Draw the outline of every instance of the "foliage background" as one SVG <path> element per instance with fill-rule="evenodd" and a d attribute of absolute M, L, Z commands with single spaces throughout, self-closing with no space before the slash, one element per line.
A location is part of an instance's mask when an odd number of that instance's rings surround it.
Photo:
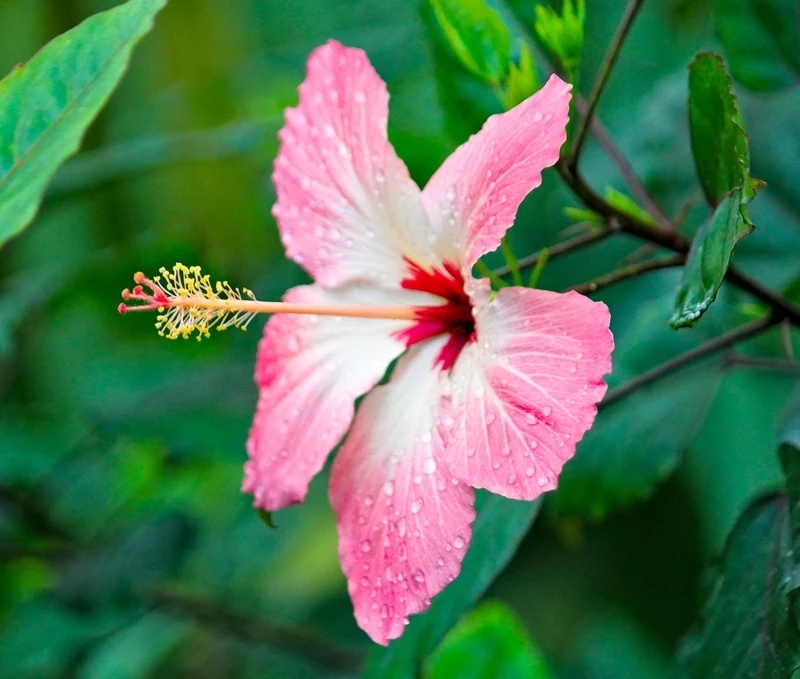
<path fill-rule="evenodd" d="M 326 499 L 326 478 L 316 479 L 307 503 L 276 515 L 278 530 L 267 530 L 239 490 L 247 431 L 256 398 L 251 369 L 260 327 L 199 344 L 160 341 L 147 317 L 119 317 L 114 310 L 132 273 L 182 261 L 251 288 L 263 299 L 274 299 L 305 275 L 284 259 L 269 209 L 275 197 L 268 178 L 283 107 L 293 104 L 309 50 L 331 37 L 366 50 L 391 91 L 390 137 L 418 183 L 424 183 L 445 156 L 497 108 L 491 94 L 468 79 L 447 53 L 425 3 L 414 0 L 179 0 L 172 1 L 136 53 L 129 75 L 89 134 L 82 153 L 58 174 L 35 225 L 0 252 L 0 665 L 12 677 L 307 677 L 348 675 L 368 642 L 354 623 L 336 556 L 334 520 Z M 710 360 L 635 394 L 602 413 L 584 453 L 623 476 L 611 495 L 596 491 L 594 477 L 573 477 L 569 494 L 556 494 L 489 595 L 512 605 L 560 678 L 672 677 L 672 657 L 679 640 L 697 619 L 709 582 L 703 573 L 749 500 L 782 484 L 775 436 L 798 378 Z M 708 0 L 651 0 L 633 28 L 598 113 L 668 215 L 699 194 L 687 131 L 687 65 L 699 49 L 720 49 Z M 739 92 L 751 144 L 753 175 L 769 182 L 751 208 L 756 231 L 736 249 L 739 266 L 778 290 L 793 282 L 800 248 L 798 87 L 773 94 Z M 747 300 L 727 288 L 697 328 L 676 333 L 667 324 L 679 273 L 670 269 L 616 287 L 599 296 L 610 304 L 617 346 L 613 386 L 749 317 Z M 0 0 L 0 73 L 29 58 L 41 45 L 91 14 L 117 4 L 110 0 Z M 551 171 L 542 186 L 526 201 L 510 237 L 517 252 L 526 254 L 558 241 L 570 223 L 562 207 L 577 204 Z M 541 285 L 557 290 L 611 270 L 639 244 L 622 236 L 547 265 Z M 581 82 L 590 83 L 625 4 L 622 0 L 590 1 Z M 594 184 L 625 188 L 614 167 L 592 143 L 584 157 L 586 174 Z M 530 31 L 535 1 L 512 0 L 502 4 L 507 19 Z M 742 350 L 779 356 L 779 335 L 773 331 Z M 691 231 L 707 214 L 698 201 L 686 223 Z"/>

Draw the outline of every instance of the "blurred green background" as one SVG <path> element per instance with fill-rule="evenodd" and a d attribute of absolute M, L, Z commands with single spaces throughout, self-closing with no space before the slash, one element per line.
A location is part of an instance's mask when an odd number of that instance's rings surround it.
<path fill-rule="evenodd" d="M 314 481 L 307 504 L 276 514 L 277 530 L 268 530 L 239 491 L 247 433 L 256 398 L 251 372 L 261 324 L 205 342 L 168 342 L 155 335 L 150 317 L 116 315 L 119 294 L 136 270 L 152 271 L 182 260 L 273 300 L 306 275 L 284 258 L 270 210 L 274 197 L 269 175 L 284 106 L 293 105 L 309 51 L 331 37 L 366 50 L 391 91 L 390 138 L 420 184 L 496 107 L 491 94 L 464 75 L 444 48 L 426 3 L 416 0 L 172 0 L 135 54 L 129 75 L 89 134 L 81 154 L 57 175 L 38 220 L 0 253 L 0 675 L 19 678 L 288 677 L 350 676 L 369 643 L 355 625 L 336 553 L 336 535 L 324 475 Z M 712 359 L 603 410 L 589 440 L 577 449 L 602 472 L 623 464 L 651 479 L 609 500 L 596 477 L 573 474 L 570 493 L 548 504 L 513 561 L 488 592 L 513 606 L 560 678 L 669 677 L 676 644 L 697 617 L 705 592 L 705 569 L 748 500 L 781 484 L 774 439 L 797 376 L 736 367 Z M 691 159 L 686 120 L 687 65 L 699 49 L 719 50 L 709 1 L 651 0 L 634 26 L 598 114 L 669 215 L 700 195 Z M 776 290 L 792 284 L 800 249 L 799 88 L 771 94 L 740 94 L 752 151 L 753 174 L 769 183 L 751 208 L 757 231 L 737 249 L 739 265 Z M 667 324 L 679 271 L 665 271 L 613 288 L 601 297 L 610 305 L 617 342 L 613 386 L 749 317 L 748 301 L 727 288 L 697 328 L 676 333 Z M 115 2 L 111 0 L 0 0 L 0 74 L 28 58 L 47 41 Z M 510 240 L 521 255 L 558 241 L 570 223 L 562 208 L 577 204 L 551 171 L 520 212 Z M 547 266 L 541 285 L 556 290 L 614 269 L 638 244 L 620 237 Z M 624 0 L 589 0 L 581 90 L 586 91 L 625 5 Z M 592 143 L 585 156 L 587 177 L 598 186 L 625 187 L 614 167 Z M 502 2 L 505 18 L 530 35 L 534 0 Z M 741 351 L 780 356 L 780 338 L 772 331 Z M 698 202 L 686 224 L 691 231 L 707 214 Z"/>

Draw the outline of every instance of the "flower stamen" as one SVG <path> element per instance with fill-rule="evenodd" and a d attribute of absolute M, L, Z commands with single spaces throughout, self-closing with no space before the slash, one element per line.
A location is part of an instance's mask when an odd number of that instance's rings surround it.
<path fill-rule="evenodd" d="M 170 271 L 162 267 L 159 275 L 151 279 L 138 271 L 134 276 L 135 288 L 123 290 L 122 295 L 125 302 L 133 301 L 137 304 L 119 304 L 118 311 L 122 314 L 132 311 L 158 311 L 156 327 L 160 335 L 169 339 L 188 338 L 196 333 L 197 340 L 210 336 L 210 331 L 215 328 L 220 331 L 233 327 L 245 330 L 255 315 L 281 313 L 417 321 L 427 312 L 426 308 L 409 306 L 325 305 L 259 301 L 250 289 L 232 287 L 227 281 L 212 283 L 208 274 L 203 274 L 199 266 L 190 267 L 177 263 Z"/>

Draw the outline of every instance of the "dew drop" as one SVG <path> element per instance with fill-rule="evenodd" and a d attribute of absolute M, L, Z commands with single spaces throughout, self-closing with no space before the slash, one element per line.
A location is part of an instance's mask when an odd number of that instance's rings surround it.
<path fill-rule="evenodd" d="M 424 573 L 420 570 L 418 569 L 413 573 L 412 577 L 415 582 L 420 583 L 424 582 L 425 578 Z"/>
<path fill-rule="evenodd" d="M 549 406 L 545 406 L 542 411 L 545 417 L 549 417 L 552 413 L 552 408 Z"/>
<path fill-rule="evenodd" d="M 517 482 L 517 478 L 518 478 L 516 474 L 512 472 L 508 477 L 507 479 L 507 483 L 511 485 L 515 484 Z"/>
<path fill-rule="evenodd" d="M 437 465 L 435 460 L 431 456 L 423 462 L 423 471 L 427 474 L 432 474 L 436 471 Z"/>
<path fill-rule="evenodd" d="M 370 506 L 372 505 L 374 501 L 372 497 L 370 495 L 366 495 L 363 500 L 363 501 L 366 506 Z"/>
<path fill-rule="evenodd" d="M 463 548 L 465 544 L 464 539 L 460 536 L 456 536 L 454 540 L 453 541 L 453 547 L 457 549 L 461 549 Z"/>
<path fill-rule="evenodd" d="M 535 123 L 541 122 L 542 121 L 544 117 L 542 113 L 537 111 L 533 114 L 532 118 Z"/>
<path fill-rule="evenodd" d="M 532 478 L 535 474 L 535 469 L 531 467 L 530 467 L 526 469 L 525 473 L 528 478 Z"/>
<path fill-rule="evenodd" d="M 362 551 L 366 553 L 370 552 L 372 548 L 372 544 L 370 540 L 364 540 L 361 545 L 361 547 Z"/>
<path fill-rule="evenodd" d="M 407 527 L 407 523 L 404 518 L 400 518 L 396 523 L 396 529 L 398 534 L 401 538 L 406 535 Z"/>
<path fill-rule="evenodd" d="M 417 497 L 412 503 L 410 509 L 412 514 L 418 514 L 420 510 L 421 510 L 423 506 L 423 501 Z"/>
<path fill-rule="evenodd" d="M 388 496 L 392 496 L 394 492 L 394 485 L 393 481 L 389 480 L 385 482 L 382 490 L 384 494 Z"/>
<path fill-rule="evenodd" d="M 539 487 L 543 487 L 547 485 L 549 481 L 548 477 L 544 476 L 542 477 L 541 477 L 537 480 L 537 484 Z"/>

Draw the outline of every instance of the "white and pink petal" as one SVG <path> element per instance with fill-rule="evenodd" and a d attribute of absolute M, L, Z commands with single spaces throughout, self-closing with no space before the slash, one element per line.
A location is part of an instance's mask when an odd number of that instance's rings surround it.
<path fill-rule="evenodd" d="M 255 378 L 259 391 L 259 401 L 247 445 L 249 459 L 245 466 L 243 490 L 254 494 L 256 506 L 272 511 L 303 500 L 311 479 L 322 467 L 328 455 L 350 426 L 354 412 L 354 402 L 381 379 L 390 363 L 405 349 L 405 344 L 395 335 L 410 324 L 404 321 L 278 314 L 272 317 L 266 325 L 257 356 Z M 326 290 L 312 285 L 292 289 L 283 298 L 289 302 L 316 304 L 409 304 L 430 303 L 427 295 L 410 291 L 391 292 L 355 285 L 336 290 Z"/>
<path fill-rule="evenodd" d="M 358 624 L 377 643 L 384 644 L 402 634 L 409 616 L 427 609 L 431 599 L 456 577 L 471 538 L 471 524 L 474 519 L 473 490 L 455 478 L 441 457 L 442 443 L 435 425 L 439 402 L 448 380 L 434 364 L 445 340 L 441 338 L 417 345 L 400 360 L 388 385 L 375 388 L 363 401 L 351 431 L 334 462 L 330 485 L 330 498 L 337 517 L 340 557 Z"/>
<path fill-rule="evenodd" d="M 432 224 L 436 250 L 443 259 L 457 263 L 469 270 L 482 255 L 498 248 L 504 234 L 514 222 L 519 205 L 528 193 L 542 184 L 542 170 L 555 164 L 566 137 L 571 86 L 553 75 L 538 92 L 508 112 L 490 117 L 481 130 L 449 156 L 424 188 L 422 200 Z"/>
<path fill-rule="evenodd" d="M 318 284 L 329 287 L 360 279 L 395 286 L 406 273 L 404 256 L 426 264 L 428 224 L 418 189 L 401 160 L 396 155 L 387 138 L 388 94 L 385 84 L 372 67 L 365 53 L 332 41 L 316 49 L 308 59 L 306 80 L 300 85 L 300 105 L 285 111 L 285 124 L 279 134 L 281 144 L 272 175 L 278 197 L 274 212 L 288 256 L 305 267 Z"/>
<path fill-rule="evenodd" d="M 505 288 L 491 302 L 476 295 L 476 342 L 465 348 L 452 369 L 452 392 L 443 401 L 440 428 L 445 441 L 445 457 L 453 474 L 470 485 L 516 499 L 531 500 L 547 490 L 555 489 L 563 465 L 574 453 L 578 442 L 591 426 L 606 388 L 603 376 L 610 371 L 613 345 L 608 307 L 572 291 L 564 294 L 523 288 Z"/>

